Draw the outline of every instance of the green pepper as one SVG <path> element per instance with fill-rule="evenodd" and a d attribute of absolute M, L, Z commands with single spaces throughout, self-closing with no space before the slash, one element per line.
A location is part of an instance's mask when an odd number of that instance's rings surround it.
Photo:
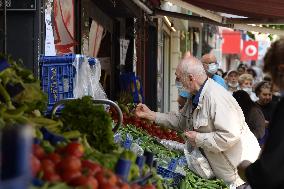
<path fill-rule="evenodd" d="M 42 141 L 41 145 L 45 151 L 45 152 L 50 153 L 51 153 L 56 149 L 49 143 L 51 142 L 45 140 L 43 141 Z"/>
<path fill-rule="evenodd" d="M 35 128 L 35 134 L 37 139 L 42 140 L 43 140 L 43 135 L 41 131 L 37 128 Z"/>
<path fill-rule="evenodd" d="M 69 139 L 79 138 L 81 135 L 81 133 L 79 131 L 75 130 L 74 131 L 70 131 L 62 133 L 62 136 L 64 136 L 64 138 Z"/>
<path fill-rule="evenodd" d="M 4 98 L 5 102 L 7 105 L 8 109 L 13 109 L 15 108 L 12 103 L 11 98 L 7 91 L 2 84 L 1 82 L 0 85 L 0 95 Z"/>

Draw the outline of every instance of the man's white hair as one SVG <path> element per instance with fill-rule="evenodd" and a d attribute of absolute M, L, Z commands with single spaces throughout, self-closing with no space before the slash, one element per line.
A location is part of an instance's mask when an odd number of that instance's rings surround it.
<path fill-rule="evenodd" d="M 201 61 L 196 58 L 192 56 L 190 57 L 184 58 L 178 66 L 180 70 L 183 74 L 188 75 L 190 74 L 194 76 L 206 76 L 206 73 L 202 64 Z"/>

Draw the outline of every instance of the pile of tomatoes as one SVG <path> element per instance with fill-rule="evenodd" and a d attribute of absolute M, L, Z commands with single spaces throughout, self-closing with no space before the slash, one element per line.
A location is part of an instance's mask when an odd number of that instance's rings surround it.
<path fill-rule="evenodd" d="M 76 142 L 72 142 L 63 147 L 59 147 L 52 152 L 47 153 L 40 144 L 33 144 L 33 153 L 31 157 L 32 172 L 33 176 L 52 183 L 63 182 L 67 183 L 70 187 L 75 187 L 97 189 L 131 189 L 129 188 L 138 189 L 155 189 L 155 186 L 151 185 L 142 186 L 136 185 L 130 185 L 124 182 L 118 177 L 110 170 L 104 168 L 97 163 L 87 160 L 83 159 L 84 151 L 83 147 L 80 143 Z"/>
<path fill-rule="evenodd" d="M 184 140 L 179 136 L 178 136 L 177 132 L 173 130 L 160 127 L 154 123 L 149 122 L 145 120 L 139 118 L 133 115 L 131 116 L 126 115 L 128 114 L 123 114 L 123 122 L 126 126 L 126 124 L 130 124 L 145 131 L 150 135 L 156 137 L 160 139 L 163 139 L 175 141 L 182 143 L 184 143 Z"/>

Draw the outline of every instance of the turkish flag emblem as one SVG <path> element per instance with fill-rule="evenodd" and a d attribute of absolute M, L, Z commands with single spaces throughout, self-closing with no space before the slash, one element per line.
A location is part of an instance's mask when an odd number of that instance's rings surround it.
<path fill-rule="evenodd" d="M 241 59 L 242 61 L 253 60 L 257 60 L 258 58 L 258 41 L 244 41 L 243 43 L 243 47 L 241 55 Z"/>

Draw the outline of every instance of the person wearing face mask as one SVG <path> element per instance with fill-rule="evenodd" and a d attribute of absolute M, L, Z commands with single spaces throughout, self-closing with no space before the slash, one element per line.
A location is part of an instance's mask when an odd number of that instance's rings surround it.
<path fill-rule="evenodd" d="M 256 101 L 262 112 L 264 114 L 266 127 L 265 132 L 265 136 L 260 140 L 260 144 L 263 145 L 265 144 L 267 138 L 269 133 L 268 130 L 268 126 L 270 122 L 275 109 L 277 104 L 276 102 L 272 101 L 272 87 L 270 83 L 271 82 L 263 81 L 256 86 L 255 90 L 256 94 L 259 99 L 260 100 Z"/>
<path fill-rule="evenodd" d="M 135 112 L 137 116 L 142 118 L 142 117 L 151 121 L 155 121 L 157 115 L 158 117 L 159 115 L 159 121 L 155 122 L 159 125 L 164 126 L 177 131 L 182 132 L 189 130 L 191 126 L 192 110 L 191 95 L 188 90 L 183 87 L 182 83 L 180 78 L 176 76 L 176 79 L 175 84 L 178 89 L 179 95 L 178 99 L 179 105 L 180 107 L 178 112 L 170 112 L 164 113 L 151 111 L 145 104 L 138 104 Z M 184 56 L 184 58 L 190 58 L 192 53 L 188 52 L 187 52 Z"/>
<path fill-rule="evenodd" d="M 216 177 L 224 180 L 229 185 L 233 185 L 240 189 L 245 188 L 243 187 L 244 181 L 237 175 L 237 166 L 243 159 L 249 159 L 254 162 L 257 158 L 260 150 L 257 140 L 246 124 L 242 111 L 236 100 L 233 97 L 228 91 L 207 76 L 202 64 L 199 60 L 193 57 L 189 57 L 182 60 L 180 64 L 177 66 L 176 73 L 177 82 L 181 82 L 184 89 L 191 93 L 195 97 L 192 97 L 192 121 L 190 122 L 188 130 L 190 130 L 184 133 L 187 138 L 186 142 L 190 144 L 192 147 L 201 148 L 209 163 Z M 154 121 L 158 124 L 168 127 L 174 127 L 163 114 L 152 111 L 143 104 L 139 104 L 137 107 L 135 112 L 136 116 Z"/>
<path fill-rule="evenodd" d="M 255 102 L 258 104 L 262 111 L 264 115 L 266 120 L 268 123 L 270 122 L 274 111 L 276 107 L 277 103 L 273 102 L 272 99 L 272 87 L 270 83 L 265 81 L 261 81 L 256 87 L 255 90 L 256 94 L 259 99 Z"/>
<path fill-rule="evenodd" d="M 240 89 L 245 91 L 250 95 L 251 99 L 255 102 L 259 99 L 258 98 L 253 91 L 252 87 L 253 85 L 253 77 L 249 74 L 242 74 L 239 78 L 238 80 Z"/>
<path fill-rule="evenodd" d="M 247 67 L 245 64 L 241 63 L 240 63 L 237 69 L 239 75 L 241 75 L 245 73 L 246 73 Z"/>
<path fill-rule="evenodd" d="M 178 94 L 179 92 L 178 99 L 177 99 L 179 111 L 181 111 L 183 108 L 188 99 L 192 98 L 191 97 L 191 95 L 188 91 L 178 87 Z"/>
<path fill-rule="evenodd" d="M 260 82 L 258 79 L 257 75 L 254 69 L 250 68 L 248 68 L 247 71 L 247 73 L 251 75 L 253 78 L 253 83 L 252 81 L 254 88 L 256 85 L 256 84 Z"/>
<path fill-rule="evenodd" d="M 281 98 L 281 94 L 278 86 L 274 84 L 272 84 L 272 101 L 277 104 L 280 100 Z"/>
<path fill-rule="evenodd" d="M 224 71 L 220 68 L 219 67 L 216 73 L 218 75 L 223 78 Z"/>
<path fill-rule="evenodd" d="M 240 176 L 250 184 L 253 189 L 284 189 L 284 176 L 283 172 L 284 166 L 284 136 L 283 138 L 284 129 L 283 125 L 284 121 L 284 81 L 284 39 L 280 39 L 275 41 L 268 50 L 264 58 L 264 71 L 269 73 L 272 77 L 272 82 L 280 88 L 281 94 L 281 98 L 277 105 L 269 125 L 269 135 L 266 141 L 265 145 L 259 158 L 253 164 L 249 161 L 243 161 L 238 167 L 238 171 Z"/>
<path fill-rule="evenodd" d="M 228 88 L 226 83 L 224 79 L 220 76 L 217 74 L 216 74 L 218 70 L 218 66 L 216 58 L 213 53 L 209 53 L 202 56 L 201 61 L 206 72 L 208 77 L 209 77 L 222 86 L 226 89 Z"/>
<path fill-rule="evenodd" d="M 239 85 L 238 81 L 239 75 L 237 71 L 236 70 L 233 70 L 229 71 L 226 77 L 228 88 L 228 90 L 231 94 L 232 93 L 235 91 L 239 90 Z"/>

